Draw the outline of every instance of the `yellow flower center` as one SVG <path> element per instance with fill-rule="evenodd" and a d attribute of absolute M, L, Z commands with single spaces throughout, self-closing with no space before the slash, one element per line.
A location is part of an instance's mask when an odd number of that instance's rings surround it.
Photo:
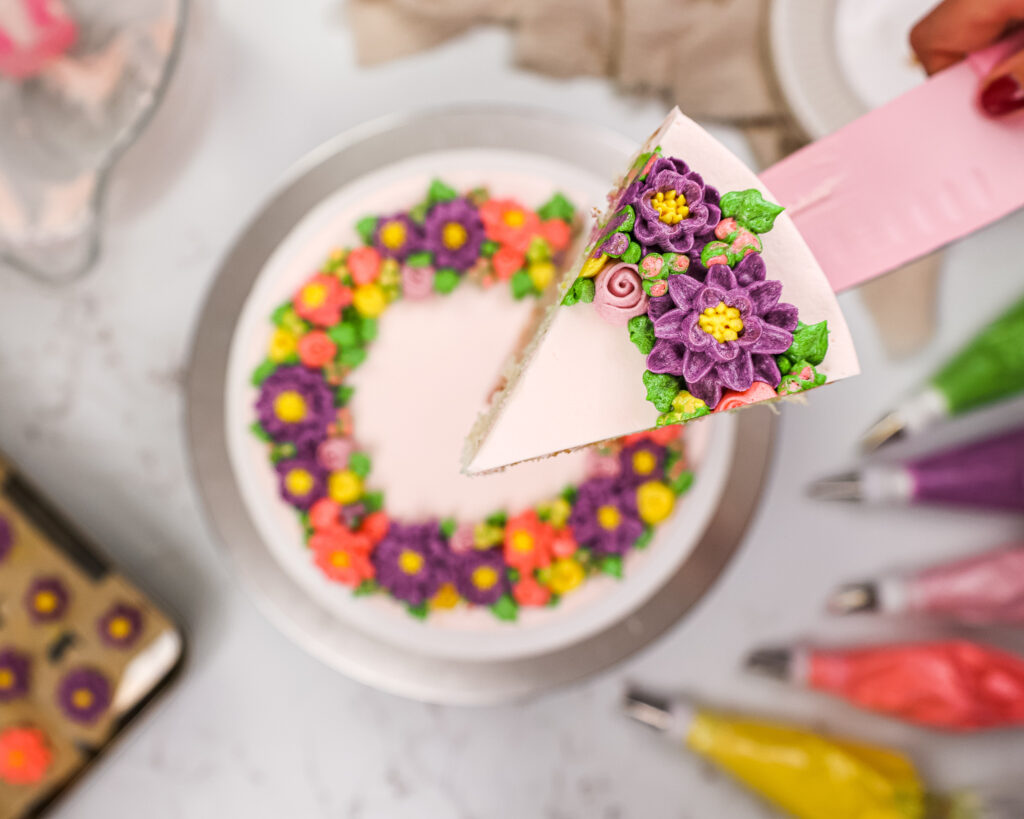
<path fill-rule="evenodd" d="M 301 295 L 301 299 L 304 305 L 311 308 L 316 308 L 322 305 L 325 301 L 327 297 L 327 289 L 325 285 L 319 282 L 315 282 L 305 286 L 302 290 Z"/>
<path fill-rule="evenodd" d="M 664 192 L 658 192 L 651 199 L 651 205 L 658 212 L 660 221 L 669 225 L 678 224 L 690 214 L 685 197 L 674 190 L 674 188 Z"/>
<path fill-rule="evenodd" d="M 521 209 L 512 209 L 507 211 L 506 211 L 503 217 L 504 222 L 508 227 L 517 228 L 522 227 L 525 222 L 525 215 Z"/>
<path fill-rule="evenodd" d="M 525 553 L 531 552 L 534 548 L 535 544 L 535 540 L 532 534 L 524 530 L 517 530 L 512 537 L 511 544 L 514 551 Z"/>
<path fill-rule="evenodd" d="M 59 602 L 57 595 L 50 591 L 42 591 L 36 594 L 34 601 L 36 610 L 41 613 L 51 613 L 56 610 Z"/>
<path fill-rule="evenodd" d="M 79 709 L 85 709 L 90 707 L 93 702 L 93 694 L 87 689 L 77 689 L 72 694 L 71 701 L 74 706 Z"/>
<path fill-rule="evenodd" d="M 640 486 L 637 491 L 637 502 L 639 515 L 644 522 L 652 525 L 664 521 L 673 511 L 675 500 L 675 495 L 667 485 L 659 481 L 648 481 Z"/>
<path fill-rule="evenodd" d="M 298 391 L 288 390 L 279 394 L 274 401 L 274 412 L 278 419 L 287 423 L 296 423 L 301 421 L 306 417 L 307 411 L 306 401 Z"/>
<path fill-rule="evenodd" d="M 445 583 L 440 588 L 430 602 L 431 607 L 439 609 L 453 609 L 458 603 L 460 598 L 455 586 L 451 583 Z"/>
<path fill-rule="evenodd" d="M 582 565 L 573 558 L 565 558 L 554 561 L 550 568 L 550 575 L 547 585 L 556 594 L 565 594 L 580 585 L 584 578 L 584 571 Z"/>
<path fill-rule="evenodd" d="M 363 488 L 362 479 L 355 473 L 350 470 L 332 472 L 328 479 L 328 494 L 332 500 L 343 505 L 355 502 L 362 494 Z"/>
<path fill-rule="evenodd" d="M 705 332 L 714 337 L 717 342 L 722 343 L 729 341 L 735 341 L 744 328 L 740 312 L 737 308 L 728 306 L 721 301 L 714 307 L 709 307 L 704 310 L 698 321 L 700 328 Z"/>
<path fill-rule="evenodd" d="M 492 567 L 488 566 L 481 566 L 473 571 L 471 578 L 473 583 L 477 588 L 485 591 L 490 589 L 498 582 L 499 578 L 498 572 Z"/>
<path fill-rule="evenodd" d="M 442 241 L 446 248 L 456 250 L 462 247 L 466 242 L 468 238 L 468 234 L 464 226 L 457 222 L 447 222 L 443 228 L 442 233 Z"/>
<path fill-rule="evenodd" d="M 423 556 L 417 552 L 410 550 L 404 550 L 401 554 L 398 561 L 399 568 L 405 573 L 409 575 L 416 575 L 423 568 L 424 560 Z"/>
<path fill-rule="evenodd" d="M 0 669 L 0 690 L 6 690 L 12 688 L 15 682 L 15 677 L 13 672 L 9 669 Z"/>
<path fill-rule="evenodd" d="M 343 569 L 348 568 L 351 564 L 351 559 L 349 554 L 341 549 L 332 553 L 330 559 L 331 565 L 336 568 Z"/>
<path fill-rule="evenodd" d="M 651 473 L 657 465 L 657 460 L 653 453 L 647 450 L 640 450 L 633 454 L 632 463 L 633 471 L 638 475 L 646 475 Z"/>
<path fill-rule="evenodd" d="M 314 487 L 314 477 L 308 470 L 300 468 L 290 470 L 286 475 L 285 480 L 285 486 L 288 492 L 295 496 L 303 496 L 309 493 Z"/>
<path fill-rule="evenodd" d="M 382 227 L 379 236 L 381 243 L 386 247 L 392 250 L 396 250 L 402 247 L 406 241 L 406 227 L 402 222 L 397 220 L 388 222 Z"/>
<path fill-rule="evenodd" d="M 116 639 L 123 639 L 129 636 L 132 629 L 132 625 L 128 618 L 122 616 L 118 616 L 111 620 L 108 626 L 108 632 L 110 636 Z"/>
<path fill-rule="evenodd" d="M 610 531 L 615 529 L 621 524 L 621 514 L 615 507 L 608 505 L 603 505 L 597 511 L 597 520 L 600 526 L 606 530 Z"/>

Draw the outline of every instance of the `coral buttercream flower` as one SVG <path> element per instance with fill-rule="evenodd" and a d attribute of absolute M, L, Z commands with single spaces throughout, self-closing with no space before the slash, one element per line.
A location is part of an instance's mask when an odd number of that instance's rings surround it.
<path fill-rule="evenodd" d="M 300 361 L 307 367 L 313 369 L 322 368 L 333 360 L 337 352 L 337 346 L 324 331 L 315 330 L 306 334 L 298 341 L 297 348 Z"/>
<path fill-rule="evenodd" d="M 53 755 L 45 734 L 39 729 L 27 725 L 11 727 L 0 732 L 0 781 L 15 785 L 29 785 L 43 780 L 51 764 Z"/>
<path fill-rule="evenodd" d="M 352 280 L 358 285 L 368 284 L 374 282 L 380 274 L 382 257 L 379 251 L 375 247 L 364 246 L 352 250 L 348 255 L 347 264 Z"/>
<path fill-rule="evenodd" d="M 373 236 L 373 245 L 384 257 L 404 261 L 409 255 L 422 249 L 423 245 L 423 237 L 421 229 L 404 213 L 399 213 L 391 216 L 382 217 L 377 221 Z"/>
<path fill-rule="evenodd" d="M 316 531 L 330 531 L 341 525 L 341 505 L 329 498 L 324 497 L 315 501 L 308 510 L 310 523 Z"/>
<path fill-rule="evenodd" d="M 736 409 L 751 404 L 775 398 L 777 394 L 773 388 L 764 382 L 760 381 L 755 381 L 750 388 L 742 392 L 729 391 L 724 393 L 718 404 L 714 407 L 713 411 L 718 412 Z"/>
<path fill-rule="evenodd" d="M 376 511 L 364 517 L 359 529 L 360 533 L 368 537 L 372 544 L 377 544 L 386 536 L 391 524 L 391 522 L 386 513 L 382 511 Z"/>
<path fill-rule="evenodd" d="M 477 259 L 484 239 L 484 225 L 477 210 L 467 199 L 461 197 L 436 204 L 427 215 L 424 224 L 425 246 L 433 255 L 434 264 L 441 268 L 450 268 L 460 272 L 468 270 Z"/>
<path fill-rule="evenodd" d="M 516 602 L 523 606 L 533 606 L 538 607 L 546 605 L 551 599 L 551 590 L 542 585 L 531 575 L 525 575 L 512 586 L 512 595 Z"/>
<path fill-rule="evenodd" d="M 429 266 L 415 267 L 406 264 L 401 270 L 402 292 L 405 297 L 414 300 L 426 299 L 434 293 L 434 268 Z"/>
<path fill-rule="evenodd" d="M 525 253 L 533 237 L 539 233 L 540 221 L 538 215 L 513 199 L 490 199 L 480 207 L 479 214 L 485 227 L 487 237 L 505 246 Z"/>
<path fill-rule="evenodd" d="M 551 547 L 551 551 L 554 557 L 559 558 L 565 558 L 570 557 L 575 554 L 578 549 L 578 545 L 571 527 L 567 527 L 556 531 Z"/>
<path fill-rule="evenodd" d="M 630 319 L 647 313 L 648 297 L 643 288 L 641 278 L 635 264 L 618 263 L 604 268 L 595 280 L 594 308 L 602 319 L 612 324 L 625 326 Z"/>
<path fill-rule="evenodd" d="M 543 237 L 549 244 L 552 250 L 557 253 L 566 249 L 570 243 L 572 234 L 571 227 L 565 222 L 560 219 L 551 219 L 541 223 L 539 230 L 539 235 Z"/>
<path fill-rule="evenodd" d="M 506 524 L 504 542 L 504 556 L 507 564 L 524 572 L 547 566 L 551 558 L 551 544 L 554 538 L 554 531 L 551 526 L 541 521 L 535 511 L 531 509 L 509 519 Z"/>
<path fill-rule="evenodd" d="M 317 532 L 309 538 L 309 545 L 314 555 L 314 562 L 328 578 L 347 586 L 356 587 L 366 580 L 372 579 L 376 572 L 369 556 L 372 545 L 369 538 L 365 534 L 351 532 L 341 527 L 329 531 Z"/>
<path fill-rule="evenodd" d="M 711 265 L 704 283 L 684 274 L 669 277 L 669 295 L 673 306 L 654 320 L 654 331 L 657 342 L 646 360 L 649 371 L 683 377 L 691 393 L 711 407 L 717 406 L 725 389 L 744 393 L 757 379 L 777 388 L 781 375 L 775 357 L 790 348 L 797 323 L 797 307 L 779 302 L 782 291 L 782 282 L 765 279 L 765 264 L 758 253 L 743 258 L 734 271 L 725 265 Z"/>
<path fill-rule="evenodd" d="M 525 267 L 526 263 L 525 252 L 509 247 L 503 247 L 496 252 L 491 260 L 494 271 L 499 280 L 504 281 L 511 279 L 514 274 Z"/>
<path fill-rule="evenodd" d="M 679 426 L 669 426 L 628 435 L 623 438 L 622 442 L 624 446 L 630 446 L 641 441 L 649 441 L 661 446 L 665 446 L 678 439 L 683 435 L 683 427 Z"/>
<path fill-rule="evenodd" d="M 335 277 L 324 274 L 317 274 L 305 283 L 296 293 L 293 300 L 295 312 L 303 319 L 317 326 L 330 327 L 340 321 L 342 309 L 352 303 L 352 291 L 346 287 Z"/>

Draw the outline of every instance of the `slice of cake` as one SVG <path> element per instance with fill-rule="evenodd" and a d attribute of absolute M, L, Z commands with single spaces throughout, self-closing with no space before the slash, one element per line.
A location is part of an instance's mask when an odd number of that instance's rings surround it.
<path fill-rule="evenodd" d="M 502 384 L 468 438 L 464 462 L 467 473 L 481 473 L 620 436 L 794 394 L 859 372 L 852 341 L 830 285 L 793 223 L 746 165 L 677 108 L 645 144 L 610 197 L 608 211 L 596 222 L 585 252 L 560 286 L 559 297 L 502 377 Z"/>

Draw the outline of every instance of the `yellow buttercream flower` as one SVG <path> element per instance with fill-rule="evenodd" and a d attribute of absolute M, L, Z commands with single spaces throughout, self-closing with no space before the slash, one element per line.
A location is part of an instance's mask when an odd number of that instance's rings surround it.
<path fill-rule="evenodd" d="M 691 414 L 699 411 L 707 406 L 705 402 L 689 393 L 688 391 L 682 390 L 675 397 L 672 402 L 672 408 L 677 412 L 687 414 Z"/>
<path fill-rule="evenodd" d="M 548 287 L 555 277 L 556 269 L 554 265 L 550 261 L 532 263 L 527 270 L 534 286 L 538 291 L 542 291 Z"/>
<path fill-rule="evenodd" d="M 361 497 L 363 492 L 363 483 L 361 478 L 354 472 L 350 470 L 331 472 L 328 478 L 328 494 L 332 500 L 340 504 L 346 504 L 353 503 Z"/>
<path fill-rule="evenodd" d="M 452 609 L 458 604 L 460 597 L 455 587 L 452 583 L 449 582 L 442 585 L 429 603 L 430 607 L 436 609 Z"/>
<path fill-rule="evenodd" d="M 565 594 L 579 586 L 585 578 L 585 572 L 581 563 L 573 558 L 563 558 L 554 561 L 547 570 L 546 584 L 551 591 L 560 595 Z"/>
<path fill-rule="evenodd" d="M 675 501 L 675 495 L 667 485 L 659 481 L 649 481 L 642 484 L 637 490 L 637 501 L 638 513 L 644 522 L 652 525 L 662 522 L 670 516 L 673 510 Z"/>
<path fill-rule="evenodd" d="M 479 549 L 483 549 L 490 548 L 504 541 L 504 531 L 503 527 L 490 525 L 485 523 L 479 523 L 475 525 L 473 534 L 474 546 Z"/>
<path fill-rule="evenodd" d="M 571 513 L 571 506 L 568 501 L 563 498 L 559 498 L 549 503 L 540 505 L 539 510 L 545 514 L 548 522 L 557 529 L 563 528 L 566 524 Z"/>
<path fill-rule="evenodd" d="M 353 291 L 353 305 L 360 315 L 369 318 L 377 318 L 383 313 L 387 306 L 387 299 L 381 287 L 376 283 L 360 285 Z"/>
<path fill-rule="evenodd" d="M 272 335 L 270 341 L 268 351 L 268 357 L 276 363 L 280 363 L 290 358 L 295 355 L 297 351 L 298 339 L 295 334 L 283 328 L 277 328 Z"/>

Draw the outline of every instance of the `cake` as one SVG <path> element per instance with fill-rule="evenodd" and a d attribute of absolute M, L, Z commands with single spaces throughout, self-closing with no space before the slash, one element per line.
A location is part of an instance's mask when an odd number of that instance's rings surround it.
<path fill-rule="evenodd" d="M 281 302 L 262 331 L 263 359 L 252 373 L 251 429 L 264 449 L 282 503 L 294 510 L 294 531 L 309 550 L 302 556 L 340 593 L 395 601 L 418 619 L 457 609 L 489 609 L 499 621 L 515 621 L 523 608 L 553 607 L 596 575 L 621 577 L 631 553 L 645 549 L 694 480 L 678 426 L 614 440 L 565 462 L 543 462 L 484 480 L 459 475 L 462 420 L 448 440 L 440 429 L 451 415 L 470 423 L 492 379 L 494 364 L 515 346 L 535 303 L 554 297 L 562 263 L 570 258 L 581 220 L 570 198 L 558 192 L 528 206 L 518 196 L 433 180 L 423 196 L 403 198 L 404 186 L 377 189 L 390 210 L 365 216 L 354 225 L 358 242 L 336 249 Z M 421 359 L 425 355 L 459 360 L 440 380 Z M 390 435 L 408 435 L 417 429 L 404 448 L 392 445 Z M 430 325 L 441 321 L 446 332 L 430 337 Z"/>
<path fill-rule="evenodd" d="M 608 211 L 596 224 L 586 248 L 560 286 L 559 295 L 522 349 L 512 358 L 488 407 L 471 431 L 463 462 L 468 473 L 479 473 L 651 429 L 664 429 L 712 414 L 794 395 L 858 372 L 852 342 L 830 285 L 790 219 L 742 161 L 676 109 L 649 139 L 609 197 Z"/>

